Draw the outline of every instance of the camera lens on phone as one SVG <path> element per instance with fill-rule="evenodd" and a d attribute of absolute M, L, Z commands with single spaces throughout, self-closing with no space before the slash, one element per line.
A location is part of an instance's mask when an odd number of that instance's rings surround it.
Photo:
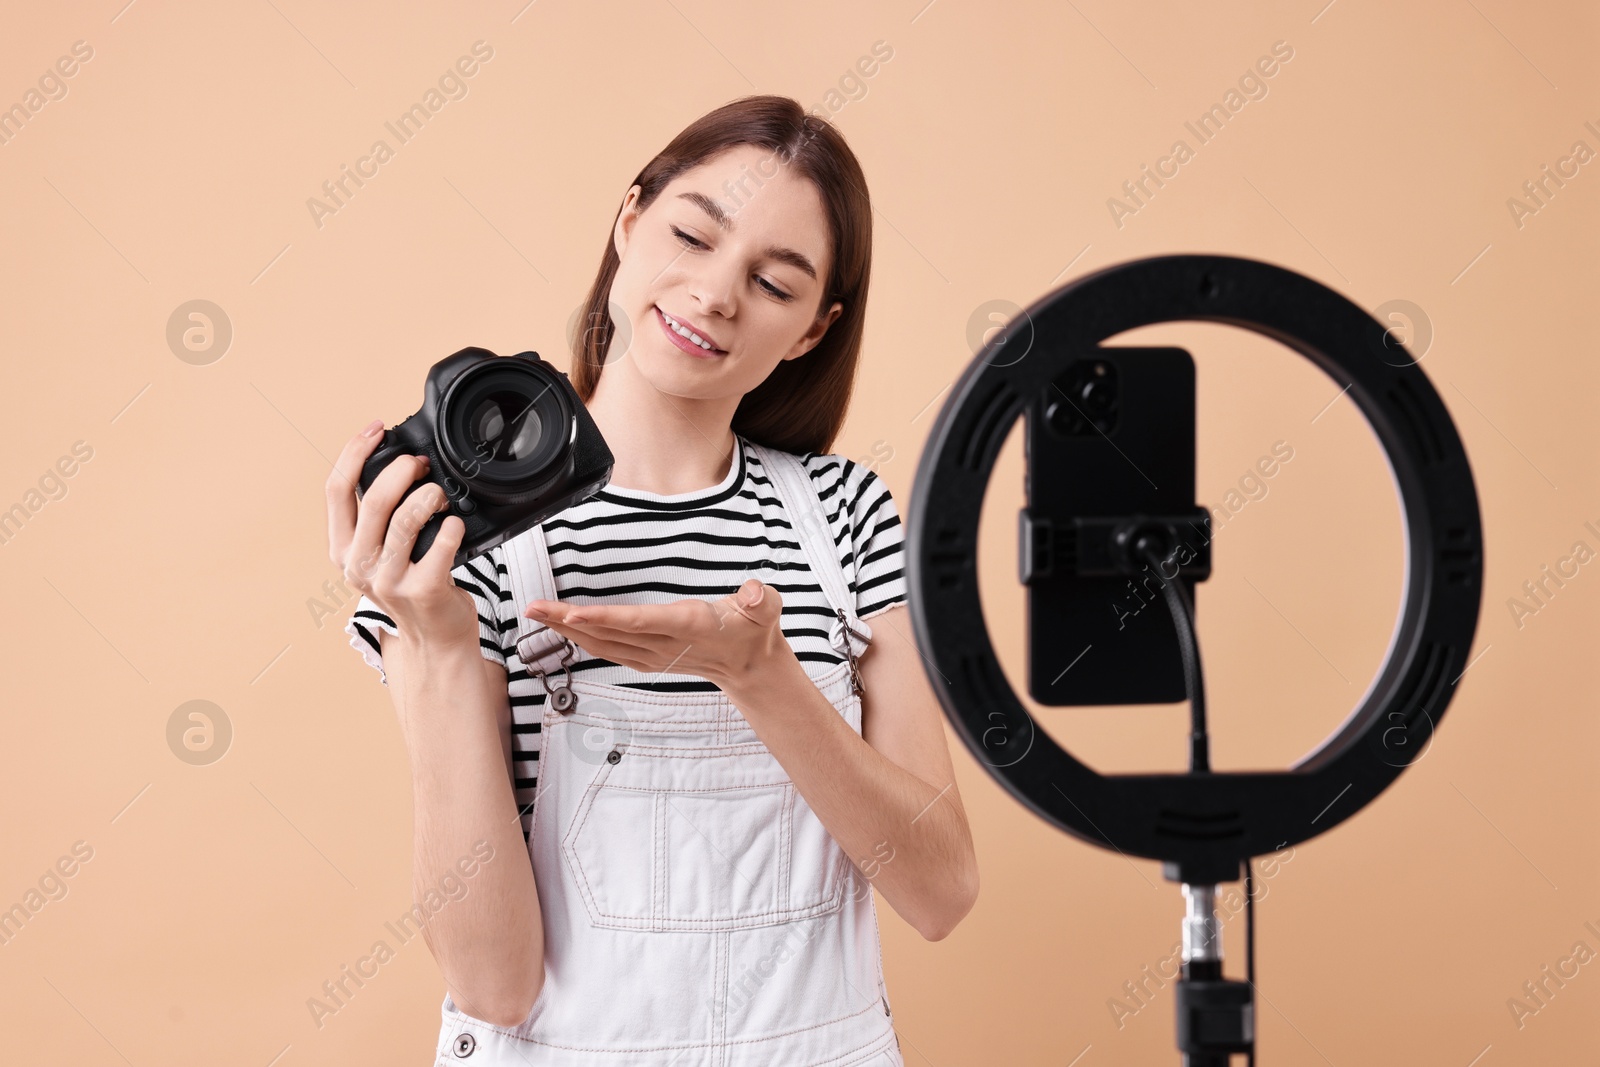
<path fill-rule="evenodd" d="M 1052 431 L 1062 436 L 1113 433 L 1117 424 L 1119 412 L 1119 384 L 1115 366 L 1107 361 L 1084 359 L 1075 361 L 1051 385 L 1045 399 L 1044 412 L 1046 423 Z"/>

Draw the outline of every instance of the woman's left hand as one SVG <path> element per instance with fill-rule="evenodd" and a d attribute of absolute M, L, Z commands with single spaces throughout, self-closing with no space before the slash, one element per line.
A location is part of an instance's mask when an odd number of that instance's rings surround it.
<path fill-rule="evenodd" d="M 690 598 L 657 605 L 575 605 L 543 599 L 531 602 L 523 613 L 573 641 L 590 654 L 645 673 L 682 673 L 700 676 L 725 689 L 738 684 L 785 653 L 792 653 L 780 625 L 782 601 L 778 591 L 751 577 L 735 593 L 715 601 Z"/>

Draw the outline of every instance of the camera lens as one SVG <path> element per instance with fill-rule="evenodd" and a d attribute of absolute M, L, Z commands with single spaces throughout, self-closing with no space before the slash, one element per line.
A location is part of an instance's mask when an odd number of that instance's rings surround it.
<path fill-rule="evenodd" d="M 533 454 L 541 437 L 542 422 L 533 402 L 524 394 L 510 391 L 498 391 L 480 400 L 467 420 L 473 454 L 488 460 L 506 461 L 525 459 Z"/>
<path fill-rule="evenodd" d="M 567 469 L 577 423 L 555 370 L 541 363 L 517 356 L 489 357 L 463 371 L 445 391 L 439 407 L 437 430 L 441 454 L 471 494 L 502 504 L 515 504 L 534 499 Z"/>
<path fill-rule="evenodd" d="M 1054 433 L 1066 437 L 1090 434 L 1111 434 L 1117 425 L 1120 405 L 1117 370 L 1113 364 L 1103 359 L 1081 359 L 1075 361 L 1049 385 L 1043 408 L 1046 423 Z"/>
<path fill-rule="evenodd" d="M 1083 385 L 1080 396 L 1084 411 L 1093 418 L 1105 415 L 1110 409 L 1114 401 L 1114 394 L 1108 385 L 1102 381 L 1090 380 Z"/>

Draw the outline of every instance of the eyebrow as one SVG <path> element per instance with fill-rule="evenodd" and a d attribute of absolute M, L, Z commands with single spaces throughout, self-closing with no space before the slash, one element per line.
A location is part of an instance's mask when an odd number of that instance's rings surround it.
<path fill-rule="evenodd" d="M 734 227 L 733 219 L 717 201 L 699 192 L 689 191 L 678 194 L 678 198 L 685 199 L 698 206 L 711 217 L 720 229 L 730 233 Z M 792 266 L 802 271 L 814 280 L 818 279 L 817 272 L 810 259 L 798 251 L 783 246 L 769 246 L 761 252 L 766 257 Z"/>

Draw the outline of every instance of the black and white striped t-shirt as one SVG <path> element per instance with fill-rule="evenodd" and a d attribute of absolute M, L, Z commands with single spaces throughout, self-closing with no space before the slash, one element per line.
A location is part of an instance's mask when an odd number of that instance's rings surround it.
<path fill-rule="evenodd" d="M 572 603 L 665 603 L 684 598 L 720 599 L 754 576 L 783 595 L 781 627 L 799 659 L 815 677 L 843 660 L 827 640 L 834 616 L 759 458 L 737 434 L 737 448 L 728 473 L 718 485 L 684 494 L 662 495 L 611 486 L 542 523 L 559 600 Z M 870 469 L 838 455 L 806 453 L 799 456 L 820 497 L 859 618 L 867 619 L 906 601 L 902 528 L 896 506 L 884 482 Z M 502 665 L 515 664 L 515 638 L 523 604 L 514 604 L 502 547 L 498 546 L 453 570 L 454 579 L 477 601 L 482 655 Z M 508 674 L 516 790 L 527 836 L 546 690 L 519 665 Z M 712 691 L 715 684 L 691 674 L 646 674 L 580 650 L 570 667 L 574 678 L 655 691 Z M 396 634 L 394 623 L 364 595 L 346 629 L 352 644 L 383 675 L 376 627 Z"/>

